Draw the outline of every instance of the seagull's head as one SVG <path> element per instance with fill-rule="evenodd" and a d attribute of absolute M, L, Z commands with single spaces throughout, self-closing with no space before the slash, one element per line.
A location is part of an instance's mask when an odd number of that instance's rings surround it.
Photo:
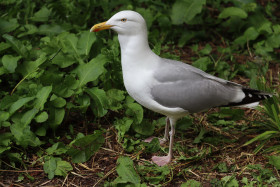
<path fill-rule="evenodd" d="M 147 32 L 146 23 L 143 17 L 138 13 L 134 11 L 126 10 L 117 13 L 111 17 L 108 21 L 97 24 L 93 26 L 90 30 L 92 32 L 96 32 L 107 29 L 111 29 L 115 31 L 119 34 L 128 35 L 134 35 L 142 32 L 146 33 Z"/>

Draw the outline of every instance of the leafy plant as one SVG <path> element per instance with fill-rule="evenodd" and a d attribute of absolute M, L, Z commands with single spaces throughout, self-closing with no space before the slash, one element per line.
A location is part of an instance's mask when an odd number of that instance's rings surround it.
<path fill-rule="evenodd" d="M 279 100 L 280 99 L 275 96 L 273 96 L 270 100 L 266 101 L 265 102 L 264 106 L 261 110 L 266 114 L 267 118 L 263 118 L 263 122 L 260 122 L 258 125 L 265 129 L 265 132 L 262 133 L 244 144 L 244 145 L 248 145 L 256 141 L 260 141 L 262 143 L 255 149 L 255 153 L 259 152 L 269 140 L 280 137 L 280 107 L 279 109 L 280 104 Z M 270 147 L 265 151 L 275 151 L 279 152 L 279 145 L 275 145 Z"/>

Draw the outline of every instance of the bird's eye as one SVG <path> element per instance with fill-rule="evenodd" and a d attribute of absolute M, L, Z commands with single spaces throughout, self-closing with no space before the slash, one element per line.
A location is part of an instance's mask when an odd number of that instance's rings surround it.
<path fill-rule="evenodd" d="M 128 20 L 126 18 L 122 18 L 121 20 L 122 22 L 126 22 Z"/>

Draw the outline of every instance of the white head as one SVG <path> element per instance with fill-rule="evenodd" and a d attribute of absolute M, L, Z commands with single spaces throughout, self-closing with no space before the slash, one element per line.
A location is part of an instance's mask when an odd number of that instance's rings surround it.
<path fill-rule="evenodd" d="M 147 30 L 146 23 L 143 17 L 138 13 L 134 11 L 126 10 L 117 13 L 108 20 L 108 21 L 94 25 L 91 29 L 90 31 L 93 32 L 97 32 L 105 29 L 109 29 L 109 28 L 115 31 L 120 35 L 136 35 L 140 33 L 147 33 Z"/>

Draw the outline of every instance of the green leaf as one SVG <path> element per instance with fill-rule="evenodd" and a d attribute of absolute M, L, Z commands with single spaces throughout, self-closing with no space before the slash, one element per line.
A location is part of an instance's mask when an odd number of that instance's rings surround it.
<path fill-rule="evenodd" d="M 66 176 L 68 172 L 73 170 L 73 168 L 69 162 L 61 160 L 58 160 L 56 164 L 57 166 L 55 171 L 55 175 L 66 177 Z"/>
<path fill-rule="evenodd" d="M 17 145 L 21 145 L 24 149 L 25 148 L 29 145 L 35 147 L 41 145 L 41 143 L 40 141 L 30 129 L 30 126 L 25 126 L 21 123 L 13 123 L 10 128 L 11 132 L 15 138 Z"/>
<path fill-rule="evenodd" d="M 264 140 L 269 139 L 272 135 L 277 134 L 279 134 L 279 131 L 267 131 L 263 133 L 250 140 L 244 144 L 244 146 L 248 145 L 256 141 Z"/>
<path fill-rule="evenodd" d="M 223 185 L 223 186 L 230 187 L 239 187 L 239 184 L 235 176 L 226 176 L 222 178 L 221 181 Z"/>
<path fill-rule="evenodd" d="M 128 107 L 126 111 L 126 113 L 128 116 L 132 116 L 135 120 L 134 121 L 135 123 L 140 124 L 142 122 L 143 118 L 143 110 L 142 106 L 136 103 L 128 103 L 127 106 Z"/>
<path fill-rule="evenodd" d="M 0 52 L 5 50 L 9 48 L 10 46 L 11 48 L 11 45 L 7 43 L 3 42 L 0 42 Z"/>
<path fill-rule="evenodd" d="M 9 110 L 10 115 L 11 115 L 27 103 L 35 98 L 36 97 L 25 97 L 27 98 L 22 98 L 13 103 L 10 107 Z"/>
<path fill-rule="evenodd" d="M 55 155 L 60 155 L 66 153 L 68 149 L 66 147 L 62 142 L 58 142 L 54 144 L 45 151 L 50 155 L 57 154 Z"/>
<path fill-rule="evenodd" d="M 9 120 L 10 114 L 9 113 L 4 111 L 0 111 L 0 122 L 3 122 L 7 120 L 8 118 Z"/>
<path fill-rule="evenodd" d="M 65 106 L 66 104 L 66 100 L 65 99 L 61 97 L 57 97 L 57 95 L 54 99 L 53 97 L 53 95 L 50 100 L 52 105 L 57 108 L 61 108 Z"/>
<path fill-rule="evenodd" d="M 50 158 L 50 159 L 45 162 L 43 166 L 44 172 L 48 174 L 48 178 L 51 179 L 53 179 L 55 174 L 55 171 L 57 167 L 57 162 L 55 158 L 53 157 Z"/>
<path fill-rule="evenodd" d="M 66 55 L 59 53 L 52 61 L 52 63 L 57 65 L 61 68 L 65 68 L 68 67 L 77 62 L 78 61 L 74 59 L 72 55 Z"/>
<path fill-rule="evenodd" d="M 49 17 L 51 13 L 51 10 L 50 10 L 44 6 L 40 9 L 40 10 L 35 13 L 33 17 L 29 18 L 33 21 L 38 22 L 44 22 L 48 21 Z"/>
<path fill-rule="evenodd" d="M 176 0 L 172 7 L 171 18 L 173 24 L 178 25 L 184 23 L 188 23 L 198 14 L 202 11 L 202 7 L 206 4 L 206 0 Z"/>
<path fill-rule="evenodd" d="M 5 33 L 8 33 L 15 30 L 19 25 L 16 18 L 13 18 L 8 21 L 1 18 L 0 19 L 0 33 L 1 35 Z"/>
<path fill-rule="evenodd" d="M 91 99 L 93 99 L 93 102 L 91 102 L 91 108 L 96 116 L 98 117 L 102 117 L 107 113 L 108 103 L 108 99 L 105 91 L 101 89 L 95 87 L 93 88 L 88 89 L 84 90 L 90 95 Z"/>
<path fill-rule="evenodd" d="M 57 126 L 61 124 L 64 118 L 65 114 L 65 109 L 63 108 L 51 108 L 50 112 L 50 116 L 48 122 L 49 123 L 51 128 L 53 129 L 57 129 L 55 128 L 59 127 Z"/>
<path fill-rule="evenodd" d="M 268 156 L 269 160 L 269 164 L 273 165 L 277 170 L 280 170 L 280 156 L 274 155 L 272 156 Z"/>
<path fill-rule="evenodd" d="M 25 76 L 36 71 L 40 65 L 41 65 L 48 60 L 47 59 L 47 58 L 45 54 L 42 54 L 37 60 L 33 61 L 24 61 L 18 68 L 22 75 Z"/>
<path fill-rule="evenodd" d="M 27 48 L 18 40 L 12 36 L 7 34 L 4 34 L 2 37 L 7 41 L 18 54 L 25 58 L 27 58 L 29 54 Z"/>
<path fill-rule="evenodd" d="M 117 163 L 118 164 L 116 168 L 116 170 L 120 178 L 123 183 L 127 183 L 128 182 L 134 184 L 139 184 L 141 181 L 140 177 L 136 172 L 133 165 L 133 161 L 128 157 L 124 157 L 122 156 L 118 158 Z"/>
<path fill-rule="evenodd" d="M 89 135 L 79 138 L 76 139 L 70 143 L 70 149 L 66 152 L 72 157 L 72 161 L 75 163 L 79 163 L 86 162 L 103 144 L 105 140 L 102 134 L 102 131 L 97 130 L 93 132 L 95 133 L 94 134 Z"/>
<path fill-rule="evenodd" d="M 118 137 L 120 141 L 124 136 L 124 135 L 130 128 L 133 122 L 134 121 L 128 118 L 124 117 L 124 118 L 116 120 L 114 123 L 115 126 L 118 131 Z"/>
<path fill-rule="evenodd" d="M 11 144 L 12 139 L 12 135 L 13 134 L 9 133 L 5 132 L 7 133 L 1 133 L 0 140 L 0 154 L 1 154 L 5 151 L 10 149 L 12 147 L 8 146 Z"/>
<path fill-rule="evenodd" d="M 207 71 L 208 70 L 210 65 L 213 64 L 213 63 L 209 57 L 204 57 L 200 58 L 191 64 L 194 66 L 204 71 Z"/>
<path fill-rule="evenodd" d="M 2 61 L 3 65 L 10 73 L 14 73 L 17 66 L 17 61 L 22 57 L 14 57 L 11 55 L 5 55 L 2 57 Z"/>
<path fill-rule="evenodd" d="M 42 136 L 46 136 L 46 128 L 43 126 L 42 126 L 38 128 L 35 132 L 36 135 L 40 136 L 44 137 Z"/>
<path fill-rule="evenodd" d="M 194 139 L 193 143 L 200 143 L 201 141 L 204 137 L 204 135 L 207 131 L 203 128 L 202 128 L 198 136 Z"/>
<path fill-rule="evenodd" d="M 153 124 L 151 124 L 151 122 L 147 120 L 144 120 L 140 123 L 133 123 L 132 126 L 133 130 L 138 133 L 142 135 L 149 136 L 153 134 L 154 133 L 155 125 Z"/>
<path fill-rule="evenodd" d="M 259 32 L 253 27 L 249 27 L 244 33 L 243 35 L 235 39 L 234 42 L 236 44 L 243 45 L 247 43 L 248 41 L 257 39 L 258 35 L 259 37 Z"/>
<path fill-rule="evenodd" d="M 78 39 L 76 35 L 71 33 L 67 35 L 66 39 L 67 43 L 65 44 L 68 44 L 69 49 L 70 49 L 78 56 L 79 56 L 77 47 Z"/>
<path fill-rule="evenodd" d="M 235 16 L 245 19 L 243 18 L 247 18 L 248 15 L 247 14 L 243 9 L 236 7 L 227 7 L 229 8 L 225 8 L 219 15 L 218 18 L 222 19 L 234 16 Z"/>
<path fill-rule="evenodd" d="M 37 98 L 35 102 L 34 107 L 39 110 L 43 110 L 44 109 L 44 105 L 46 102 L 48 97 L 52 90 L 52 86 L 47 86 L 42 88 L 41 88 L 36 95 L 36 99 Z"/>
<path fill-rule="evenodd" d="M 41 113 L 35 117 L 35 120 L 37 123 L 41 123 L 45 122 L 48 118 L 48 113 L 44 111 L 44 112 Z"/>
<path fill-rule="evenodd" d="M 185 183 L 181 184 L 181 186 L 179 187 L 200 187 L 203 185 L 201 183 L 193 179 L 189 179 L 191 180 L 187 180 Z"/>
<path fill-rule="evenodd" d="M 88 55 L 92 46 L 92 45 L 96 40 L 96 35 L 94 33 L 87 31 L 83 31 L 80 38 L 79 39 L 77 45 L 78 53 L 81 55 Z"/>
<path fill-rule="evenodd" d="M 116 89 L 111 89 L 106 92 L 109 104 L 109 109 L 115 111 L 122 108 L 123 107 L 121 103 L 125 98 L 124 91 Z"/>
<path fill-rule="evenodd" d="M 21 119 L 21 122 L 24 127 L 31 123 L 32 120 L 36 115 L 39 111 L 38 109 L 34 108 L 24 113 Z"/>
<path fill-rule="evenodd" d="M 88 83 L 88 82 L 96 80 L 105 70 L 103 66 L 107 61 L 106 57 L 102 55 L 100 55 L 95 58 L 93 58 L 90 62 L 86 64 L 82 64 L 78 66 L 78 68 L 74 71 L 76 71 L 79 79 L 80 80 L 79 87 L 81 87 Z"/>

